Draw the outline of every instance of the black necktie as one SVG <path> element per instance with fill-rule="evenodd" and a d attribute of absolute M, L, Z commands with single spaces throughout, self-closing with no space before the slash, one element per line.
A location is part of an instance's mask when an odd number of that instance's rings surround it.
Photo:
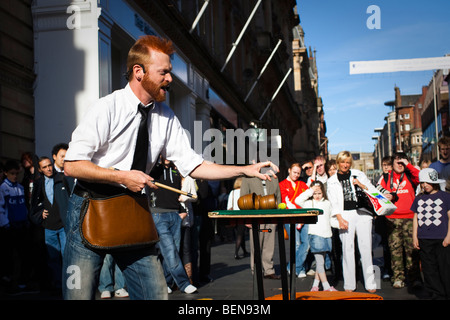
<path fill-rule="evenodd" d="M 147 161 L 149 137 L 148 132 L 147 122 L 148 114 L 150 107 L 146 107 L 142 104 L 139 104 L 138 108 L 142 116 L 137 137 L 136 146 L 133 162 L 131 169 L 135 170 L 139 170 L 145 172 L 146 168 Z"/>

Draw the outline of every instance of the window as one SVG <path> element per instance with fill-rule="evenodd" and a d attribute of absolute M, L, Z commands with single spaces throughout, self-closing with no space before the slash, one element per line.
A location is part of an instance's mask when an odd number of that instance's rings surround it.
<path fill-rule="evenodd" d="M 405 131 L 410 131 L 410 124 L 405 124 Z"/>
<path fill-rule="evenodd" d="M 410 118 L 410 114 L 405 114 L 404 117 L 404 119 L 409 119 Z"/>

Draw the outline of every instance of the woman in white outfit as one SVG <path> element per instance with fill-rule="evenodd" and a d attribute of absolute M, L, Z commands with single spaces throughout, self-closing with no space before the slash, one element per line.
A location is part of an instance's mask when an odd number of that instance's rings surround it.
<path fill-rule="evenodd" d="M 338 220 L 339 226 L 339 235 L 342 245 L 342 255 L 344 286 L 344 290 L 350 292 L 356 290 L 355 249 L 355 233 L 357 237 L 362 266 L 365 285 L 365 289 L 371 293 L 376 292 L 376 285 L 372 257 L 372 216 L 366 209 L 357 207 L 357 201 L 355 189 L 355 184 L 364 189 L 372 185 L 370 181 L 363 172 L 355 169 L 351 169 L 352 163 L 352 156 L 350 152 L 346 151 L 342 151 L 337 156 L 336 161 L 338 168 L 338 172 L 327 180 L 327 194 L 332 206 L 332 211 L 331 216 Z"/>

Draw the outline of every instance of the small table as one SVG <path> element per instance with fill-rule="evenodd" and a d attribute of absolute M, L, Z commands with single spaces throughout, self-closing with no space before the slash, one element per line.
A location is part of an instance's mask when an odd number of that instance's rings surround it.
<path fill-rule="evenodd" d="M 296 290 L 295 283 L 296 279 L 295 272 L 295 224 L 299 223 L 304 224 L 313 224 L 317 222 L 318 215 L 324 212 L 319 209 L 301 208 L 303 209 L 281 209 L 259 210 L 221 210 L 208 213 L 208 217 L 216 219 L 228 219 L 237 224 L 252 224 L 254 252 L 254 262 L 255 268 L 254 277 L 256 276 L 257 291 L 254 290 L 254 299 L 265 300 L 264 294 L 261 255 L 259 240 L 259 224 L 277 224 L 279 248 L 283 300 L 289 300 L 289 290 L 287 278 L 287 265 L 285 253 L 284 232 L 283 230 L 284 224 L 290 224 L 290 230 L 290 300 L 296 300 Z"/>

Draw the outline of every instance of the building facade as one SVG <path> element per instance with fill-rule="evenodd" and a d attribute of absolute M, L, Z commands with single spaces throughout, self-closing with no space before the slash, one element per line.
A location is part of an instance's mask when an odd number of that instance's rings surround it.
<path fill-rule="evenodd" d="M 422 138 L 423 144 L 422 157 L 433 161 L 437 160 L 439 155 L 437 147 L 437 141 L 444 135 L 449 135 L 449 107 L 448 84 L 445 80 L 445 77 L 449 70 L 437 70 L 430 81 L 421 112 L 423 136 Z"/>
<path fill-rule="evenodd" d="M 294 56 L 294 72 L 295 98 L 300 110 L 302 111 L 302 126 L 298 128 L 293 140 L 294 154 L 296 159 L 300 159 L 300 161 L 313 159 L 316 155 L 320 154 L 328 159 L 328 140 L 326 137 L 326 124 L 324 118 L 324 112 L 322 100 L 319 94 L 318 85 L 318 73 L 316 61 L 316 56 L 309 47 L 309 51 L 305 44 L 305 37 L 302 26 L 298 25 L 294 30 L 293 54 Z"/>
<path fill-rule="evenodd" d="M 15 1 L 12 9 L 10 1 L 0 1 L 1 22 L 0 27 L 0 124 L 0 159 L 20 159 L 22 153 L 26 151 L 33 151 L 35 143 L 35 127 L 34 123 L 35 107 L 33 93 L 33 87 L 35 79 L 34 64 L 33 21 L 31 11 L 31 0 L 21 0 Z"/>
<path fill-rule="evenodd" d="M 293 49 L 299 45 L 294 31 L 299 24 L 295 1 L 289 0 L 222 1 L 140 0 L 43 0 L 29 1 L 21 0 L 22 11 L 9 8 L 4 10 L 15 11 L 17 16 L 10 17 L 12 25 L 19 23 L 21 27 L 15 51 L 2 55 L 1 104 L 1 159 L 19 159 L 22 152 L 29 151 L 42 155 L 49 155 L 54 144 L 70 141 L 72 132 L 87 109 L 99 98 L 125 86 L 126 59 L 129 48 L 142 35 L 155 35 L 168 38 L 175 44 L 176 52 L 172 57 L 173 81 L 167 101 L 191 137 L 192 147 L 213 160 L 231 164 L 244 164 L 256 159 L 250 151 L 252 145 L 257 145 L 257 157 L 275 160 L 282 170 L 295 161 L 300 161 L 320 153 L 319 148 L 326 149 L 323 110 L 317 92 L 317 72 L 314 68 L 315 63 L 306 51 L 294 57 Z M 223 141 L 223 150 L 208 148 L 212 141 Z M 15 77 L 6 78 L 7 71 L 15 67 Z M 16 54 L 19 46 L 23 55 L 22 59 Z M 12 79 L 21 79 L 21 86 L 14 83 Z M 302 94 L 298 95 L 298 80 Z M 242 135 L 237 134 L 237 129 L 241 129 Z M 13 44 L 13 32 L 9 38 Z M 234 130 L 235 135 L 227 135 Z"/>
<path fill-rule="evenodd" d="M 427 160 L 436 161 L 438 157 L 437 141 L 444 135 L 449 135 L 449 97 L 448 70 L 437 70 L 434 74 L 429 84 L 422 87 L 422 93 L 415 95 L 402 95 L 399 88 L 395 86 L 395 100 L 386 102 L 385 105 L 392 108 L 390 114 L 385 118 L 386 123 L 381 133 L 380 138 L 382 145 L 381 152 L 378 151 L 378 143 L 375 147 L 374 156 L 377 158 L 379 153 L 381 157 L 391 155 L 397 151 L 405 152 L 408 156 L 412 164 L 419 165 L 422 160 Z M 396 139 L 391 139 L 393 135 Z M 376 158 L 375 163 L 379 163 Z"/>

